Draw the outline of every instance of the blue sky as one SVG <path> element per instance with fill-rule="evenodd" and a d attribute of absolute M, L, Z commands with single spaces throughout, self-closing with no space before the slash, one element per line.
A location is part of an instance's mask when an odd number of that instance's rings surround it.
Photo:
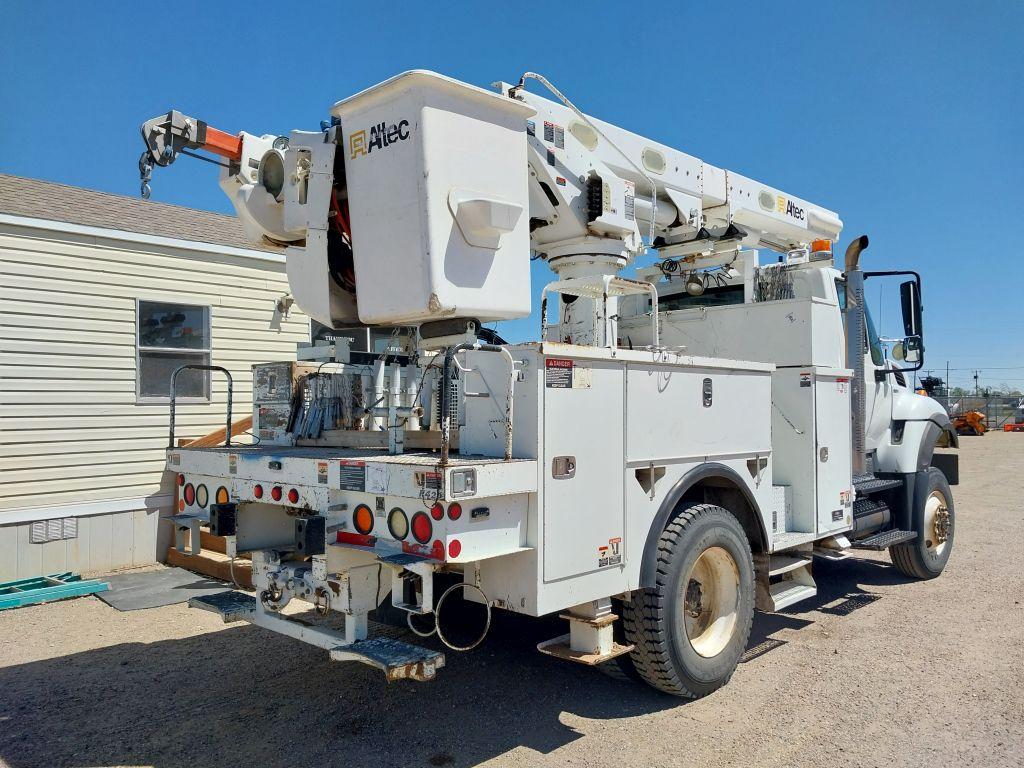
<path fill-rule="evenodd" d="M 532 70 L 544 73 L 585 111 L 838 212 L 845 223 L 841 249 L 855 235 L 869 233 L 868 269 L 917 268 L 923 275 L 928 368 L 955 367 L 952 384 L 967 384 L 973 368 L 983 368 L 982 385 L 1004 382 L 1024 388 L 1024 274 L 1015 240 L 1024 222 L 1024 45 L 1024 2 L 858 2 L 570 4 L 546 3 L 208 3 L 200 6 L 4 0 L 0 18 L 0 171 L 131 195 L 138 194 L 139 123 L 173 106 L 230 132 L 283 133 L 294 128 L 314 129 L 333 102 L 406 69 L 427 68 L 482 86 Z M 154 176 L 153 200 L 229 212 L 212 167 L 186 158 Z M 535 338 L 540 324 L 536 317 L 501 326 L 511 338 Z M 538 287 L 551 275 L 540 265 L 533 276 Z M 885 311 L 895 317 L 895 297 Z"/>

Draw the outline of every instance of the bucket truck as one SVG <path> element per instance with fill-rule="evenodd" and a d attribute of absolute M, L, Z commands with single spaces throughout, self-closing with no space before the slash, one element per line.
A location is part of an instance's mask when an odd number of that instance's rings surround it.
<path fill-rule="evenodd" d="M 916 579 L 938 577 L 950 556 L 955 530 L 956 434 L 940 404 L 907 388 L 905 372 L 921 368 L 924 353 L 920 277 L 861 270 L 867 237 L 852 239 L 841 262 L 832 254 L 843 224 L 833 211 L 585 114 L 543 77 L 532 73 L 488 91 L 430 72 L 412 70 L 339 101 L 319 130 L 272 135 L 221 132 L 176 110 L 144 123 L 143 181 L 184 153 L 209 152 L 220 157 L 220 183 L 253 241 L 283 247 L 293 301 L 321 328 L 317 343 L 299 346 L 296 359 L 254 365 L 253 445 L 229 434 L 223 447 L 177 447 L 172 427 L 166 458 L 181 491 L 171 522 L 180 533 L 206 525 L 228 541 L 228 553 L 251 556 L 255 594 L 238 591 L 192 599 L 191 605 L 321 646 L 333 658 L 376 665 L 390 678 L 432 679 L 450 650 L 467 650 L 484 639 L 494 611 L 562 617 L 567 632 L 539 645 L 539 651 L 586 665 L 620 665 L 660 690 L 683 697 L 704 696 L 728 682 L 747 644 L 754 608 L 774 612 L 815 596 L 814 561 L 846 558 L 854 549 L 889 550 L 895 568 Z M 863 301 L 865 281 L 899 276 L 905 335 L 887 355 Z M 507 344 L 484 324 L 528 316 L 540 298 L 539 341 Z M 370 614 L 400 618 L 413 632 L 438 638 L 428 648 L 372 633 Z M 543 260 L 556 276 L 532 297 L 531 264 Z M 621 274 L 651 250 L 656 266 Z M 456 638 L 456 615 L 480 618 Z M 548 89 L 548 99 L 525 88 L 531 80 Z"/>

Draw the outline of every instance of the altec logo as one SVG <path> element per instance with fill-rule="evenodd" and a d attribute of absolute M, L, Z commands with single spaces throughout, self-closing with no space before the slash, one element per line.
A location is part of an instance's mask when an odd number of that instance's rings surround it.
<path fill-rule="evenodd" d="M 801 208 L 794 204 L 792 200 L 788 200 L 781 195 L 777 197 L 777 208 L 778 212 L 783 213 L 800 221 L 804 220 L 804 209 Z"/>
<path fill-rule="evenodd" d="M 350 159 L 355 159 L 361 155 L 368 155 L 375 149 L 381 150 L 410 137 L 409 121 L 404 119 L 395 124 L 388 125 L 385 121 L 373 126 L 369 129 L 369 139 L 366 130 L 360 130 L 350 134 Z"/>

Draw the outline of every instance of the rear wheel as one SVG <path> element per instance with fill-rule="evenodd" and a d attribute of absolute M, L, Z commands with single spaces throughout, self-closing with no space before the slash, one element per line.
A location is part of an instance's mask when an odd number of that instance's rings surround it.
<path fill-rule="evenodd" d="M 630 602 L 624 604 L 623 624 L 628 641 L 635 646 L 630 655 L 637 673 L 649 684 L 667 693 L 688 698 L 700 698 L 725 684 L 733 673 L 747 644 L 753 616 L 755 583 L 753 561 L 747 537 L 737 519 L 725 509 L 707 503 L 684 507 L 667 527 L 659 540 L 655 587 L 636 591 Z"/>
<path fill-rule="evenodd" d="M 923 501 L 913 512 L 913 525 L 918 534 L 916 539 L 905 544 L 894 545 L 888 549 L 894 566 L 904 574 L 916 579 L 933 579 L 941 574 L 949 558 L 952 549 L 955 525 L 955 513 L 952 495 L 946 477 L 938 468 L 930 467 L 927 474 L 928 486 Z"/>

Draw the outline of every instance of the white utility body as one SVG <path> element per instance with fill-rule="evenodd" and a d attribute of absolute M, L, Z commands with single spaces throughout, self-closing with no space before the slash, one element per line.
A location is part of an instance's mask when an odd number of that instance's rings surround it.
<path fill-rule="evenodd" d="M 941 406 L 907 389 L 904 373 L 922 365 L 920 282 L 914 274 L 901 288 L 906 334 L 892 354 L 917 367 L 898 369 L 887 357 L 865 310 L 859 256 L 868 239 L 854 239 L 840 268 L 831 253 L 842 222 L 829 210 L 585 115 L 538 74 L 487 91 L 429 72 L 405 73 L 337 103 L 320 131 L 277 136 L 227 135 L 174 111 L 144 124 L 143 182 L 154 164 L 167 166 L 184 148 L 203 149 L 227 158 L 220 180 L 252 238 L 285 245 L 292 297 L 319 324 L 326 342 L 300 347 L 295 360 L 254 365 L 253 444 L 179 448 L 171 435 L 167 467 L 177 475 L 180 499 L 172 519 L 184 548 L 184 531 L 206 525 L 227 539 L 229 555 L 250 554 L 257 593 L 197 598 L 192 604 L 265 626 L 384 669 L 389 678 L 430 678 L 445 661 L 441 652 L 370 634 L 369 616 L 407 620 L 411 629 L 462 651 L 484 639 L 493 609 L 566 618 L 569 632 L 539 646 L 546 653 L 590 664 L 632 664 L 641 677 L 662 690 L 682 696 L 702 696 L 727 681 L 746 645 L 754 606 L 773 611 L 814 596 L 813 558 L 844 558 L 852 547 L 892 548 L 895 566 L 921 579 L 939 575 L 952 546 L 955 455 L 933 450 L 956 442 Z M 481 323 L 529 315 L 531 260 L 544 259 L 557 276 L 541 293 L 540 342 L 507 344 Z M 466 642 L 453 638 L 444 613 L 453 604 L 480 611 L 479 624 Z M 658 263 L 629 279 L 618 274 L 651 248 Z M 281 611 L 292 600 L 308 602 L 315 615 L 298 622 Z M 523 88 L 528 79 L 540 80 L 559 100 L 542 99 Z M 759 250 L 773 251 L 779 262 L 760 264 Z"/>

